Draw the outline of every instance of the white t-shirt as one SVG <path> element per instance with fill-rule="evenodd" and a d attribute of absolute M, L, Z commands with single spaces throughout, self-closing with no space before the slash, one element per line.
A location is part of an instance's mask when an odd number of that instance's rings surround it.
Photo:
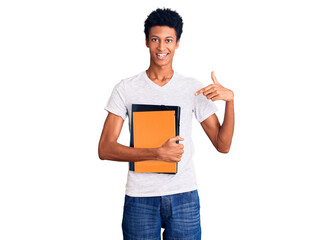
<path fill-rule="evenodd" d="M 127 179 L 126 190 L 127 195 L 135 197 L 143 197 L 160 196 L 190 191 L 197 189 L 196 176 L 192 157 L 194 153 L 194 145 L 192 141 L 192 114 L 194 114 L 199 123 L 200 123 L 210 116 L 215 113 L 218 109 L 214 102 L 208 99 L 202 94 L 195 96 L 195 92 L 204 87 L 202 83 L 195 79 L 185 77 L 174 71 L 173 76 L 168 83 L 161 87 L 149 79 L 145 71 L 137 75 L 123 80 L 116 84 L 109 99 L 105 110 L 121 117 L 125 120 L 128 115 L 129 119 L 129 130 L 130 132 L 132 104 L 168 105 L 179 106 L 181 107 L 179 136 L 185 139 L 179 142 L 184 145 L 184 152 L 181 160 L 178 164 L 178 171 L 176 174 L 142 173 L 136 173 L 129 170 Z"/>

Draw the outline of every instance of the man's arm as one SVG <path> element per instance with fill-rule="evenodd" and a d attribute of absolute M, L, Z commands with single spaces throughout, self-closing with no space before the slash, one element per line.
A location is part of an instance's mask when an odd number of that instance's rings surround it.
<path fill-rule="evenodd" d="M 216 149 L 220 152 L 224 153 L 228 153 L 230 149 L 231 144 L 234 130 L 234 95 L 232 91 L 228 89 L 223 87 L 217 80 L 213 71 L 212 74 L 212 79 L 214 83 L 206 87 L 201 89 L 195 93 L 196 96 L 202 93 L 204 95 L 209 99 L 213 101 L 220 100 L 226 101 L 225 110 L 224 120 L 221 126 L 215 113 L 202 122 L 201 124 L 204 130 Z"/>
<path fill-rule="evenodd" d="M 215 113 L 212 115 L 202 122 L 201 121 L 201 126 L 202 126 L 207 135 L 210 139 L 214 146 L 219 152 L 223 153 L 227 153 L 229 152 L 232 141 L 233 134 L 234 128 L 234 105 L 233 101 L 228 101 L 230 102 L 226 102 L 224 120 L 221 126 L 220 125 L 218 118 Z"/>
<path fill-rule="evenodd" d="M 104 126 L 99 143 L 98 150 L 99 158 L 102 160 L 112 160 L 117 161 L 132 162 L 146 160 L 162 160 L 172 162 L 179 162 L 183 153 L 183 144 L 177 144 L 176 141 L 180 141 L 185 140 L 178 136 L 168 139 L 161 147 L 155 148 L 135 148 L 122 145 L 117 142 L 119 136 L 123 125 L 124 121 L 121 117 L 116 115 L 112 113 L 109 113 L 105 121 Z"/>

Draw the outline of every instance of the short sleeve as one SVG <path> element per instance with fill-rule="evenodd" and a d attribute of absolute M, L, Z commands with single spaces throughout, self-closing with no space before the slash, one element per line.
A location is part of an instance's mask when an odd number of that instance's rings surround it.
<path fill-rule="evenodd" d="M 206 119 L 210 116 L 218 111 L 218 109 L 216 105 L 212 100 L 208 99 L 202 93 L 197 96 L 194 97 L 194 108 L 193 110 L 196 118 L 199 123 L 203 122 Z M 199 85 L 197 89 L 194 91 L 197 91 L 204 87 L 202 83 L 199 83 Z"/>
<path fill-rule="evenodd" d="M 125 89 L 123 86 L 123 85 L 122 81 L 115 85 L 115 86 L 109 99 L 105 108 L 103 108 L 109 112 L 110 112 L 123 118 L 124 122 L 126 119 L 127 115 L 127 111 L 125 97 Z"/>

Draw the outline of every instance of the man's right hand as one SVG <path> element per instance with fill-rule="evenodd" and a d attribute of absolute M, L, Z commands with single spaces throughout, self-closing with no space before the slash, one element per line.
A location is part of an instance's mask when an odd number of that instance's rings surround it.
<path fill-rule="evenodd" d="M 183 141 L 184 139 L 179 136 L 177 136 L 175 137 L 169 138 L 162 146 L 158 148 L 158 159 L 169 162 L 179 162 L 181 159 L 182 155 L 184 152 L 184 145 L 179 143 L 176 143 L 176 141 Z"/>

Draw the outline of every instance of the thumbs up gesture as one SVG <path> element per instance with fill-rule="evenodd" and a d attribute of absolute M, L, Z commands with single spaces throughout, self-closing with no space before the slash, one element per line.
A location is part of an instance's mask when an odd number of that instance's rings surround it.
<path fill-rule="evenodd" d="M 233 101 L 234 97 L 234 96 L 233 92 L 229 89 L 225 88 L 218 82 L 216 77 L 213 71 L 211 73 L 211 77 L 213 81 L 213 84 L 211 84 L 199 90 L 195 93 L 195 96 L 197 96 L 202 93 L 204 93 L 202 94 L 208 98 L 206 99 L 210 99 L 213 101 L 220 100 L 229 101 Z"/>

